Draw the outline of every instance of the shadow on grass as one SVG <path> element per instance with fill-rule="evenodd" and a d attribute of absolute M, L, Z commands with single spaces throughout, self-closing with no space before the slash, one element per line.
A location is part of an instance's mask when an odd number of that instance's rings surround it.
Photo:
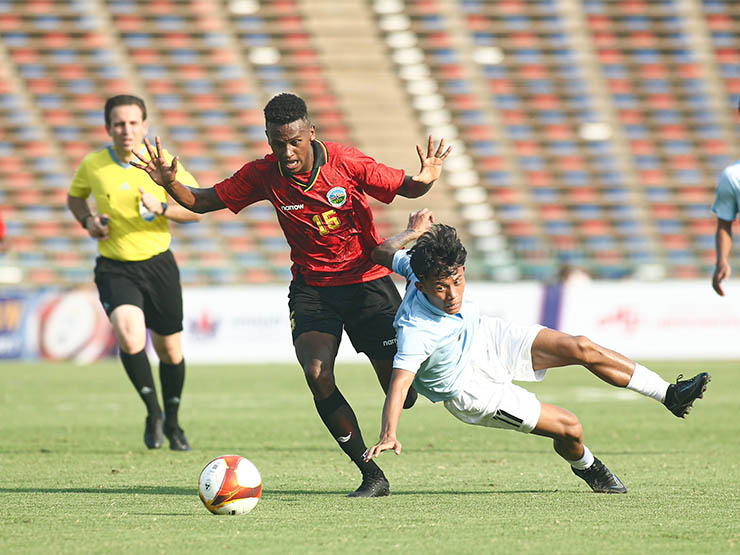
<path fill-rule="evenodd" d="M 186 495 L 188 496 L 197 495 L 197 491 L 195 488 L 150 486 L 138 486 L 129 488 L 109 488 L 103 487 L 99 488 L 71 487 L 58 488 L 42 487 L 35 488 L 31 487 L 0 488 L 0 493 L 40 493 L 53 494 L 57 493 L 64 494 L 72 493 L 89 494 L 136 494 L 159 495 Z"/>
<path fill-rule="evenodd" d="M 60 488 L 40 487 L 36 488 L 30 487 L 0 488 L 0 493 L 30 493 L 63 494 L 75 493 L 84 494 L 134 494 L 157 495 L 181 495 L 192 496 L 197 494 L 194 488 L 147 486 L 139 486 L 128 488 L 98 488 L 68 487 Z M 393 491 L 391 496 L 418 495 L 432 495 L 436 496 L 445 495 L 481 495 L 524 494 L 547 494 L 562 491 L 557 489 L 544 489 L 500 490 L 490 489 L 477 491 L 470 490 L 460 491 L 419 490 Z M 338 495 L 347 496 L 348 490 L 305 489 L 301 490 L 292 489 L 267 489 L 262 493 L 267 496 L 283 496 Z"/>
<path fill-rule="evenodd" d="M 472 490 L 458 491 L 418 490 L 409 490 L 401 491 L 395 490 L 391 492 L 391 497 L 414 495 L 454 496 L 469 495 L 490 495 L 513 494 L 542 494 L 557 493 L 563 491 L 558 489 L 524 490 L 498 490 L 491 489 L 476 491 Z M 348 490 L 333 491 L 323 490 L 289 490 L 272 489 L 263 491 L 263 496 L 270 495 L 338 495 L 347 496 Z"/>

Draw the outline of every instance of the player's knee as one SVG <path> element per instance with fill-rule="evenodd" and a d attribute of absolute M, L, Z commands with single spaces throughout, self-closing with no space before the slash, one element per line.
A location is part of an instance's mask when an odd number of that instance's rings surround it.
<path fill-rule="evenodd" d="M 578 418 L 573 414 L 568 412 L 563 419 L 563 439 L 573 442 L 581 442 L 583 435 L 583 428 Z"/>
<path fill-rule="evenodd" d="M 130 354 L 134 354 L 138 353 L 144 349 L 146 345 L 146 341 L 133 336 L 122 335 L 118 337 L 119 345 L 121 350 L 125 353 Z"/>
<path fill-rule="evenodd" d="M 327 365 L 319 360 L 311 360 L 303 365 L 303 369 L 306 381 L 311 389 L 314 393 L 325 393 L 330 394 L 334 388 L 334 381 L 333 368 L 327 367 Z"/>

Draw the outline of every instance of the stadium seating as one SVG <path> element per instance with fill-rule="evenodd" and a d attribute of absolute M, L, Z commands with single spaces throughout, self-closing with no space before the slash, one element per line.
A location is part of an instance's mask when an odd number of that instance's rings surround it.
<path fill-rule="evenodd" d="M 730 0 L 708 0 L 687 3 L 676 0 L 585 0 L 579 4 L 544 0 L 351 0 L 377 31 L 378 45 L 406 92 L 407 109 L 422 130 L 452 140 L 456 154 L 447 161 L 444 182 L 452 221 L 460 230 L 470 250 L 469 272 L 473 278 L 554 280 L 560 265 L 579 266 L 601 278 L 653 275 L 682 278 L 707 276 L 713 264 L 714 219 L 709 209 L 718 174 L 740 148 L 735 129 L 740 88 L 740 5 Z M 108 143 L 100 111 L 106 96 L 129 91 L 148 100 L 151 127 L 204 186 L 225 178 L 246 161 L 268 153 L 261 108 L 276 91 L 292 90 L 306 98 L 322 137 L 352 144 L 364 129 L 350 126 L 345 99 L 335 90 L 307 13 L 331 5 L 331 0 L 109 0 L 93 2 L 0 1 L 0 197 L 13 256 L 28 285 L 89 283 L 95 247 L 65 209 L 66 190 L 81 156 Z M 287 281 L 288 249 L 269 205 L 256 205 L 235 216 L 223 210 L 194 225 L 173 225 L 174 243 L 185 284 Z M 380 233 L 388 234 L 404 223 L 378 205 L 376 217 Z M 361 63 L 362 51 L 347 51 Z"/>

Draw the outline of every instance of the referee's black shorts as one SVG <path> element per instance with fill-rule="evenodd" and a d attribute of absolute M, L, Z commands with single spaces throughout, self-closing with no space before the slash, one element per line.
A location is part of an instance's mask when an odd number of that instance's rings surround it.
<path fill-rule="evenodd" d="M 183 330 L 183 304 L 179 270 L 171 250 L 167 250 L 151 258 L 140 261 L 120 261 L 107 258 L 101 256 L 97 257 L 94 273 L 101 303 L 108 316 L 117 307 L 123 305 L 134 305 L 143 309 L 147 328 L 161 335 L 170 335 Z"/>
<path fill-rule="evenodd" d="M 372 359 L 383 360 L 391 360 L 396 353 L 396 342 L 393 321 L 401 300 L 398 290 L 389 276 L 363 283 L 338 286 L 311 286 L 306 284 L 302 275 L 298 272 L 289 289 L 289 305 L 293 342 L 304 332 L 315 331 L 333 334 L 340 342 L 344 328 L 356 352 L 365 354 Z"/>

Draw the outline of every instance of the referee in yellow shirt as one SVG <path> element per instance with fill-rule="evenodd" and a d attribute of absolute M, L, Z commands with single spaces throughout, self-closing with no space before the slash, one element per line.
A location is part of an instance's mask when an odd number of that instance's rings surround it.
<path fill-rule="evenodd" d="M 78 168 L 68 193 L 67 204 L 73 215 L 99 244 L 95 268 L 95 280 L 101 302 L 111 322 L 120 346 L 120 356 L 126 372 L 147 408 L 144 442 L 149 449 L 161 448 L 166 435 L 173 450 L 188 451 L 190 446 L 178 420 L 178 411 L 184 382 L 185 368 L 181 342 L 183 307 L 179 270 L 169 247 L 171 238 L 168 220 L 179 222 L 197 221 L 202 217 L 174 203 L 169 205 L 166 191 L 150 180 L 148 175 L 129 165 L 134 151 L 146 153 L 141 143 L 148 130 L 146 106 L 142 99 L 131 95 L 118 95 L 107 100 L 104 111 L 106 129 L 113 142 L 112 146 L 87 154 Z M 145 351 L 147 327 L 150 331 L 154 348 L 160 360 L 159 371 L 164 404 L 164 415 L 159 404 L 149 361 Z M 192 187 L 198 187 L 194 178 L 180 166 L 177 179 Z M 87 200 L 92 193 L 98 211 L 92 212 Z M 172 157 L 165 153 L 168 162 Z"/>

